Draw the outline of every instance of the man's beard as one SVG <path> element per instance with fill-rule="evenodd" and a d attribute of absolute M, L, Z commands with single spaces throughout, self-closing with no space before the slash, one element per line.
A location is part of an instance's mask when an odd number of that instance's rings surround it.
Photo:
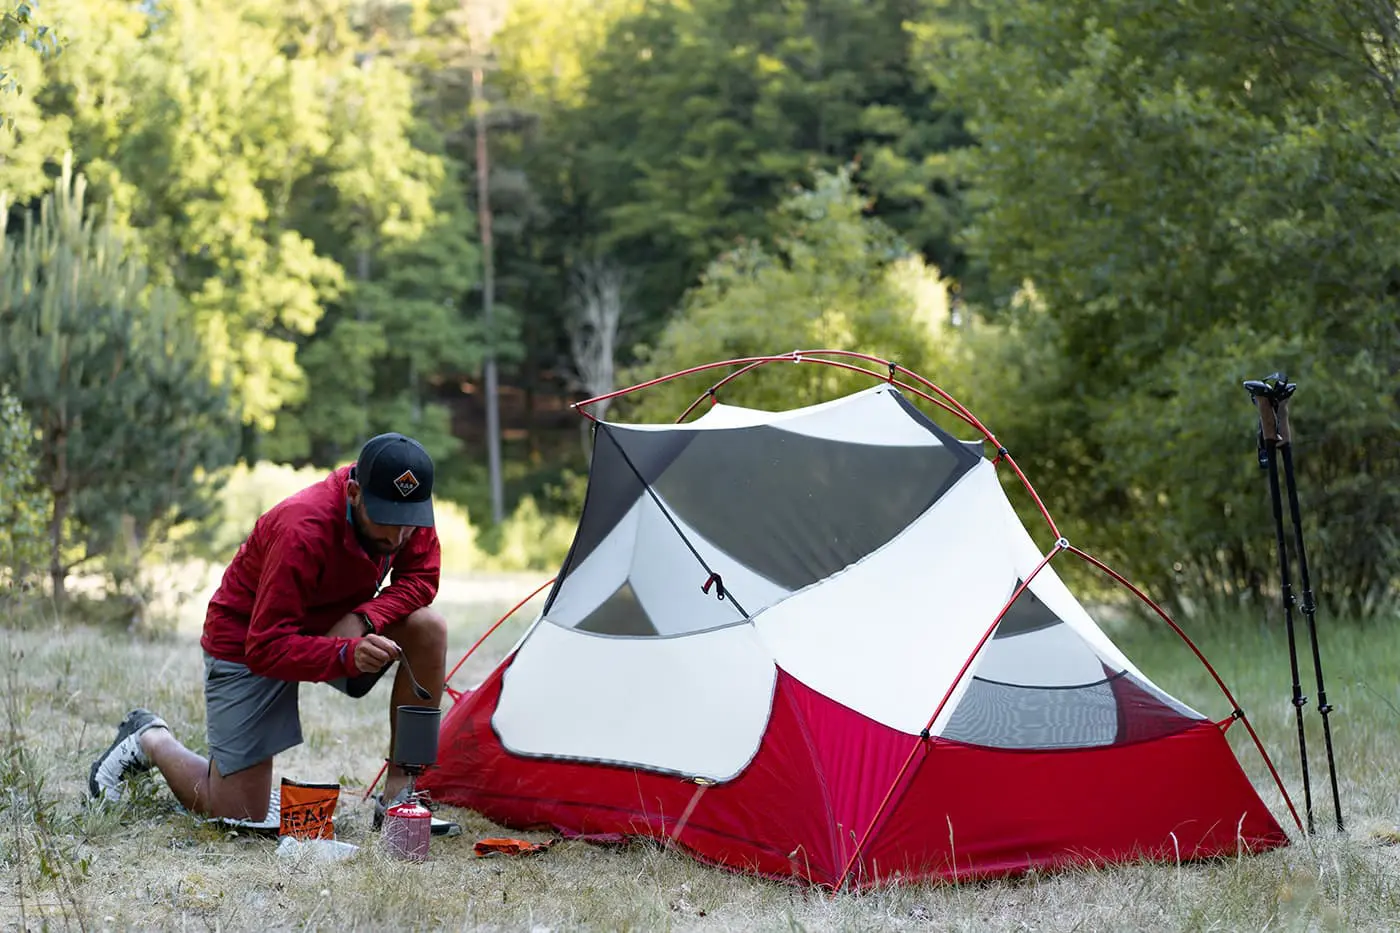
<path fill-rule="evenodd" d="M 366 532 L 361 512 L 362 507 L 353 511 L 353 517 L 354 531 L 363 548 L 368 552 L 381 557 L 393 555 L 402 548 L 402 543 L 396 544 L 388 540 L 370 537 Z"/>

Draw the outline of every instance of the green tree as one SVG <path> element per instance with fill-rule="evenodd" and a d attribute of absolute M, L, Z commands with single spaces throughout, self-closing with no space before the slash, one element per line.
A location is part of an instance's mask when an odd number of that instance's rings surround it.
<path fill-rule="evenodd" d="M 599 228 L 601 248 L 647 274 L 639 286 L 639 300 L 661 322 L 675 300 L 712 258 L 746 237 L 766 237 L 771 210 L 806 172 L 858 163 L 857 183 L 872 200 L 872 210 L 947 274 L 956 273 L 960 261 L 952 241 L 955 190 L 943 178 L 938 152 L 966 142 L 957 121 L 946 117 L 933 85 L 914 69 L 906 20 L 928 14 L 925 3 L 906 0 L 738 3 L 734 0 L 652 3 L 618 21 L 590 67 L 586 101 L 568 116 L 569 133 L 582 141 L 578 174 L 588 197 L 590 220 Z"/>
<path fill-rule="evenodd" d="M 53 119 L 43 114 L 39 99 L 45 86 L 44 61 L 42 55 L 23 45 L 3 47 L 4 71 L 24 89 L 0 93 L 0 169 L 0 190 L 21 201 L 35 197 L 45 191 L 50 181 L 44 170 L 45 164 L 58 158 L 68 146 L 68 121 L 63 118 Z"/>
<path fill-rule="evenodd" d="M 930 54 L 935 81 L 965 113 L 979 143 L 965 155 L 976 210 L 966 238 L 994 275 L 984 308 L 1009 323 L 1003 369 L 980 393 L 1007 416 L 1001 435 L 1066 520 L 1066 530 L 1181 609 L 1223 597 L 1232 601 L 1276 578 L 1266 487 L 1254 461 L 1253 413 L 1240 382 L 1283 368 L 1303 386 L 1293 404 L 1301 490 L 1317 540 L 1322 593 L 1340 612 L 1368 612 L 1393 591 L 1400 559 L 1392 531 L 1400 497 L 1386 477 L 1400 467 L 1396 404 L 1399 396 L 1400 178 L 1393 167 L 1400 142 L 1400 113 L 1391 63 L 1398 59 L 1392 10 L 1354 0 L 1322 5 L 1276 0 L 1231 3 L 1072 2 L 1047 6 L 986 0 L 975 5 L 986 27 Z"/>
<path fill-rule="evenodd" d="M 494 219 L 497 300 L 519 325 L 519 344 L 514 380 L 532 391 L 541 381 L 540 374 L 561 374 L 573 368 L 569 311 L 574 292 L 571 281 L 598 250 L 601 234 L 597 208 L 581 166 L 580 153 L 596 139 L 591 132 L 580 132 L 573 114 L 586 104 L 590 72 L 619 18 L 637 13 L 644 5 L 638 0 L 521 0 L 513 4 L 493 42 L 493 70 L 485 88 L 491 103 L 486 115 L 492 165 L 490 194 Z"/>
<path fill-rule="evenodd" d="M 447 142 L 423 112 L 431 110 L 421 58 L 440 26 L 442 4 L 367 4 L 352 0 L 310 0 L 303 2 L 176 0 L 149 10 L 91 0 L 68 0 L 72 19 L 83 26 L 64 61 L 55 63 L 43 99 L 52 120 L 71 119 L 73 145 L 99 196 L 110 197 L 127 223 L 138 230 L 151 276 L 178 289 L 194 310 L 218 380 L 231 386 L 245 417 L 243 457 L 322 462 L 340 457 L 365 434 L 388 420 L 449 443 L 446 412 L 430 403 L 434 385 L 473 365 L 481 347 L 468 295 L 478 276 L 472 219 Z"/>
<path fill-rule="evenodd" d="M 297 359 L 307 377 L 306 397 L 289 408 L 268 449 L 273 458 L 327 463 L 348 456 L 368 435 L 390 429 L 413 432 L 440 457 L 456 451 L 446 410 L 428 400 L 432 381 L 474 369 L 481 359 L 479 317 L 467 302 L 479 275 L 474 223 L 458 173 L 462 164 L 446 156 L 442 142 L 416 114 L 411 81 L 399 63 L 377 56 L 343 75 L 329 104 L 331 140 L 312 177 L 315 187 L 294 219 L 316 242 L 318 251 L 333 258 L 351 274 L 342 295 L 326 303 L 326 314 L 312 334 L 300 340 Z"/>
<path fill-rule="evenodd" d="M 6 0 L 0 7 L 0 94 L 23 93 L 27 85 L 23 76 L 16 74 L 13 63 L 19 49 L 25 48 L 40 55 L 56 54 L 61 48 L 61 38 L 52 25 L 36 14 L 39 0 Z M 0 107 L 0 113 L 8 114 L 8 106 L 11 102 L 7 101 L 5 107 Z"/>
<path fill-rule="evenodd" d="M 569 360 L 565 314 L 578 264 L 593 256 L 610 255 L 636 276 L 637 337 L 652 340 L 712 259 L 749 239 L 769 237 L 771 210 L 810 172 L 855 163 L 854 181 L 871 200 L 871 210 L 949 277 L 960 274 L 961 252 L 953 241 L 960 196 L 942 153 L 967 137 L 915 60 L 906 21 L 925 14 L 926 0 L 737 3 L 732 0 L 644 3 L 633 0 L 524 1 L 515 3 L 497 39 L 499 86 L 514 115 L 494 136 L 503 197 L 520 223 L 499 238 L 500 293 L 519 310 L 530 368 L 558 368 Z"/>
<path fill-rule="evenodd" d="M 34 212 L 25 213 L 22 229 L 4 237 L 0 262 L 0 381 L 8 382 L 38 428 L 36 473 L 52 502 L 49 520 L 49 572 L 56 600 L 63 601 L 67 575 L 76 566 L 97 557 L 122 557 L 108 567 L 120 580 L 130 573 L 143 543 L 159 537 L 170 525 L 196 519 L 208 508 L 211 482 L 234 455 L 236 415 L 225 391 L 211 385 L 207 359 L 177 295 L 150 282 L 146 270 L 110 217 L 87 207 L 85 181 L 65 158 L 59 178 Z"/>
<path fill-rule="evenodd" d="M 945 286 L 918 254 L 903 246 L 883 222 L 865 215 L 866 201 L 856 192 L 849 172 L 818 173 L 813 188 L 791 194 L 774 212 L 772 226 L 778 231 L 770 245 L 751 243 L 723 255 L 710 265 L 701 283 L 686 295 L 680 310 L 626 381 L 637 382 L 711 361 L 776 354 L 796 349 L 854 349 L 897 362 L 917 372 L 932 374 L 943 357 L 947 309 Z M 769 364 L 724 386 L 718 397 L 733 404 L 778 410 L 813 403 L 874 384 L 867 376 L 818 365 Z M 645 389 L 619 400 L 620 420 L 673 420 L 724 371 L 711 371 Z"/>
<path fill-rule="evenodd" d="M 26 581 L 33 569 L 41 566 L 46 555 L 45 534 L 47 503 L 37 482 L 34 458 L 35 441 L 33 428 L 23 408 L 4 386 L 0 386 L 0 590 L 18 586 Z"/>
<path fill-rule="evenodd" d="M 297 337 L 313 333 L 327 302 L 344 284 L 343 268 L 317 250 L 289 219 L 305 181 L 332 141 L 323 87 L 334 79 L 319 61 L 283 57 L 275 8 L 258 0 L 229 3 L 175 0 L 149 12 L 88 0 L 71 0 L 74 19 L 83 22 L 83 33 L 56 62 L 44 99 L 48 112 L 71 117 L 76 160 L 90 172 L 97 194 L 108 198 L 141 236 L 142 255 L 154 278 L 177 288 L 193 308 L 217 378 L 234 389 L 251 435 L 271 430 L 281 407 L 304 396 L 305 383 L 295 358 Z"/>

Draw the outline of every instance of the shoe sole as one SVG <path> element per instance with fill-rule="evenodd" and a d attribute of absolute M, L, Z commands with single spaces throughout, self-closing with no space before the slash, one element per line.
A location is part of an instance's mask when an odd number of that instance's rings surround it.
<path fill-rule="evenodd" d="M 96 778 L 100 765 L 131 733 L 130 722 L 132 714 L 128 713 L 118 726 L 117 735 L 105 751 L 94 760 L 90 768 L 88 786 L 90 795 L 94 800 L 103 797 L 102 789 L 97 785 Z"/>
<path fill-rule="evenodd" d="M 93 799 L 98 799 L 103 797 L 102 789 L 97 785 L 96 780 L 97 773 L 102 762 L 112 753 L 115 748 L 129 737 L 139 727 L 133 726 L 133 715 L 138 711 L 132 710 L 121 722 L 118 727 L 117 736 L 104 752 L 94 760 L 90 768 L 88 785 L 89 793 Z M 156 717 L 145 710 L 153 721 Z"/>

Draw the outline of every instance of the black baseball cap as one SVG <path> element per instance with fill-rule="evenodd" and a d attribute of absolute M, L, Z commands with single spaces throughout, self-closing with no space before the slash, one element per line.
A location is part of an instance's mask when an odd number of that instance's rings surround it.
<path fill-rule="evenodd" d="M 434 513 L 431 498 L 435 468 L 430 456 L 419 442 L 401 434 L 390 432 L 373 437 L 364 444 L 356 464 L 356 478 L 361 487 L 363 501 L 369 519 L 379 525 L 433 527 Z"/>

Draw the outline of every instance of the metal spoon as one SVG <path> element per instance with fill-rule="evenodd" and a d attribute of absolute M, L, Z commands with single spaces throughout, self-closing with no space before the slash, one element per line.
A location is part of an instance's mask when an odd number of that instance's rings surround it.
<path fill-rule="evenodd" d="M 399 656 L 402 667 L 408 674 L 410 678 L 414 692 L 422 700 L 431 700 L 431 694 L 418 683 L 406 656 L 401 647 L 399 650 Z"/>

